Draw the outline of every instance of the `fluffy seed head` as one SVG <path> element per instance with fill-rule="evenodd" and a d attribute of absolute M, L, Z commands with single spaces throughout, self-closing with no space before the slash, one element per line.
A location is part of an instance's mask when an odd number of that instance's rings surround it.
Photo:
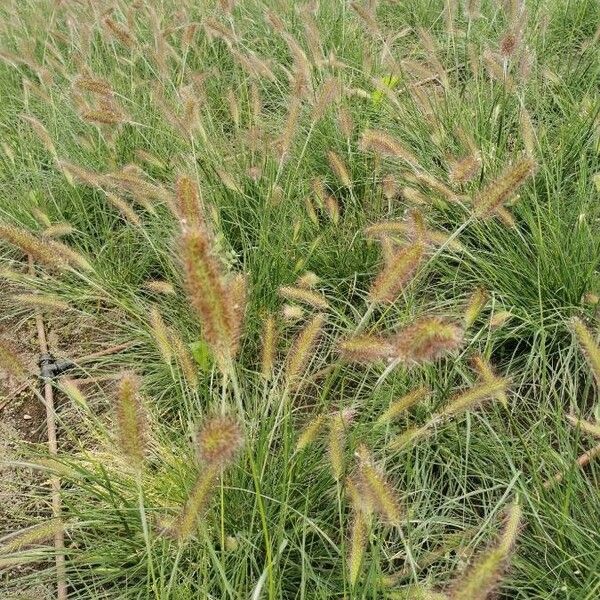
<path fill-rule="evenodd" d="M 325 323 L 325 315 L 319 313 L 313 316 L 312 318 L 298 334 L 288 353 L 286 361 L 285 373 L 287 384 L 294 384 L 303 374 L 311 358 Z"/>
<path fill-rule="evenodd" d="M 50 225 L 43 230 L 41 235 L 45 238 L 58 238 L 68 236 L 76 231 L 74 227 L 68 223 L 64 222 L 62 223 L 57 223 Z"/>
<path fill-rule="evenodd" d="M 166 533 L 181 540 L 186 540 L 194 534 L 200 517 L 206 509 L 216 485 L 216 481 L 220 468 L 216 465 L 208 465 L 206 469 L 200 474 L 188 496 L 182 511 L 171 527 L 167 528 Z"/>
<path fill-rule="evenodd" d="M 405 362 L 420 364 L 432 362 L 446 354 L 460 347 L 462 340 L 462 330 L 458 325 L 442 317 L 436 316 L 432 317 L 422 317 L 396 334 L 392 340 L 397 358 Z"/>
<path fill-rule="evenodd" d="M 394 349 L 392 345 L 382 337 L 367 335 L 360 335 L 341 341 L 338 345 L 338 349 L 343 358 L 349 361 L 363 363 L 369 363 L 387 359 L 393 355 Z"/>
<path fill-rule="evenodd" d="M 571 321 L 571 327 L 576 336 L 582 350 L 587 359 L 593 374 L 598 384 L 600 385 L 600 347 L 589 330 L 585 325 L 582 320 L 575 316 Z"/>
<path fill-rule="evenodd" d="M 223 468 L 229 465 L 243 445 L 244 439 L 240 424 L 232 418 L 227 416 L 217 416 L 209 419 L 203 423 L 196 436 L 196 444 L 199 456 L 203 463 L 212 466 L 217 466 Z"/>
<path fill-rule="evenodd" d="M 377 422 L 380 424 L 389 422 L 395 419 L 411 407 L 427 398 L 431 393 L 430 389 L 426 386 L 422 386 L 411 391 L 392 403 L 386 411 L 379 417 Z"/>
<path fill-rule="evenodd" d="M 168 340 L 173 352 L 173 354 L 181 370 L 187 385 L 192 389 L 196 389 L 198 385 L 198 365 L 192 356 L 189 348 L 179 334 L 172 329 L 168 329 Z"/>
<path fill-rule="evenodd" d="M 155 293 L 163 295 L 172 295 L 176 294 L 175 289 L 171 283 L 165 281 L 159 280 L 151 280 L 144 283 L 144 288 L 145 288 Z"/>
<path fill-rule="evenodd" d="M 34 260 L 54 268 L 63 269 L 70 266 L 77 267 L 87 270 L 91 270 L 91 266 L 84 257 L 74 251 L 62 243 L 52 240 L 44 239 L 40 239 L 29 231 L 10 225 L 0 223 L 0 239 L 4 240 L 17 247 L 24 253 L 32 256 Z"/>
<path fill-rule="evenodd" d="M 368 129 L 363 132 L 361 139 L 360 147 L 364 151 L 372 151 L 384 157 L 389 157 L 399 159 L 404 161 L 415 167 L 419 165 L 417 158 L 411 152 L 405 148 L 391 135 L 383 131 Z"/>
<path fill-rule="evenodd" d="M 463 184 L 472 180 L 478 173 L 481 167 L 481 156 L 477 153 L 462 158 L 451 161 L 449 176 L 451 181 L 458 184 Z"/>
<path fill-rule="evenodd" d="M 571 415 L 567 415 L 567 419 L 571 424 L 584 432 L 593 436 L 600 439 L 600 425 L 581 419 L 576 418 Z"/>
<path fill-rule="evenodd" d="M 176 182 L 176 216 L 180 219 L 182 223 L 190 227 L 196 227 L 204 224 L 204 213 L 198 187 L 194 181 L 188 175 L 181 175 Z"/>
<path fill-rule="evenodd" d="M 284 298 L 290 301 L 296 301 L 311 306 L 320 310 L 326 310 L 329 306 L 327 301 L 324 296 L 317 292 L 304 288 L 292 286 L 283 286 L 279 288 L 279 294 Z"/>
<path fill-rule="evenodd" d="M 327 416 L 323 414 L 319 414 L 308 422 L 301 431 L 298 437 L 295 450 L 299 452 L 314 442 L 323 429 L 327 421 Z"/>
<path fill-rule="evenodd" d="M 482 402 L 492 398 L 496 398 L 505 394 L 508 386 L 508 380 L 490 374 L 484 381 L 461 393 L 456 396 L 443 408 L 439 414 L 440 418 L 450 417 L 454 416 L 466 410 L 470 410 Z"/>
<path fill-rule="evenodd" d="M 0 541 L 0 556 L 12 554 L 32 546 L 37 546 L 45 543 L 53 539 L 56 534 L 65 530 L 65 523 L 59 518 L 45 521 L 3 537 Z"/>
<path fill-rule="evenodd" d="M 140 382 L 138 377 L 131 372 L 126 372 L 121 375 L 118 383 L 115 403 L 119 445 L 123 455 L 134 463 L 137 468 L 141 467 L 145 454 L 147 431 L 147 420 L 140 394 Z"/>
<path fill-rule="evenodd" d="M 221 273 L 221 266 L 213 254 L 210 246 L 211 240 L 205 228 L 198 227 L 193 229 L 185 229 L 181 237 L 181 248 L 186 277 L 187 295 L 200 320 L 204 337 L 218 360 L 224 363 L 234 355 L 236 343 L 236 303 L 232 295 L 233 286 L 227 285 Z"/>
<path fill-rule="evenodd" d="M 344 456 L 345 450 L 346 432 L 347 428 L 353 417 L 353 411 L 342 411 L 330 415 L 329 420 L 328 445 L 328 456 L 333 476 L 336 481 L 341 481 L 344 473 L 345 463 Z"/>
<path fill-rule="evenodd" d="M 170 341 L 169 331 L 157 307 L 153 307 L 150 311 L 150 321 L 151 331 L 155 342 L 165 363 L 171 364 L 173 352 Z"/>
<path fill-rule="evenodd" d="M 71 308 L 68 302 L 66 302 L 58 297 L 50 294 L 28 293 L 30 294 L 25 293 L 21 294 L 16 294 L 11 296 L 11 299 L 20 305 L 26 305 L 34 307 L 40 311 L 67 311 Z"/>
<path fill-rule="evenodd" d="M 367 516 L 362 511 L 353 511 L 350 529 L 350 541 L 348 547 L 348 577 L 350 586 L 354 587 L 359 579 L 366 549 L 368 541 L 369 531 Z"/>
<path fill-rule="evenodd" d="M 451 600 L 485 600 L 496 588 L 504 571 L 507 567 L 519 532 L 522 512 L 519 504 L 515 502 L 509 507 L 503 530 L 497 543 L 481 555 L 452 586 L 449 596 Z"/>
<path fill-rule="evenodd" d="M 364 495 L 366 500 L 381 517 L 391 524 L 398 526 L 402 520 L 402 509 L 396 492 L 380 469 L 374 465 L 373 459 L 369 451 L 363 445 L 357 453 L 359 461 L 356 479 L 360 492 Z"/>
<path fill-rule="evenodd" d="M 464 322 L 465 328 L 471 327 L 487 303 L 489 296 L 488 292 L 482 288 L 477 288 L 472 294 L 469 299 L 464 314 Z"/>
<path fill-rule="evenodd" d="M 383 268 L 374 281 L 371 287 L 369 294 L 371 301 L 375 303 L 394 302 L 400 292 L 412 279 L 424 256 L 425 250 L 424 245 L 418 241 L 399 250 Z"/>
<path fill-rule="evenodd" d="M 348 188 L 352 188 L 352 181 L 349 173 L 345 165 L 340 156 L 336 153 L 332 151 L 327 151 L 327 158 L 331 169 L 339 181 L 344 187 Z"/>
<path fill-rule="evenodd" d="M 534 173 L 536 165 L 531 158 L 523 158 L 507 169 L 498 177 L 482 189 L 473 200 L 474 214 L 477 218 L 485 219 L 489 218 L 495 214 L 518 188 Z"/>

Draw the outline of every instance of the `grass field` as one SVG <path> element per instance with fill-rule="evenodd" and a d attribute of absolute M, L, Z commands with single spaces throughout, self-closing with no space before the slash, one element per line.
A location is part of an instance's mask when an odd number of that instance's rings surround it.
<path fill-rule="evenodd" d="M 343 599 L 475 600 L 488 598 L 593 600 L 600 597 L 600 468 L 592 456 L 599 451 L 600 421 L 600 5 L 594 0 L 346 0 L 94 1 L 6 0 L 0 8 L 0 397 L 5 430 L 16 430 L 6 411 L 19 399 L 41 409 L 39 436 L 20 435 L 0 459 L 14 486 L 0 490 L 0 596 L 4 598 L 153 599 Z M 47 445 L 45 410 L 37 368 L 36 316 L 42 320 L 53 353 L 76 364 L 52 382 L 58 449 Z"/>

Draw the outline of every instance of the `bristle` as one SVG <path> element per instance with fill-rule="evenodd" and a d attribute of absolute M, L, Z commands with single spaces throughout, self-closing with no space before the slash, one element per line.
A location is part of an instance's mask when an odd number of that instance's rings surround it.
<path fill-rule="evenodd" d="M 449 88 L 450 87 L 448 75 L 446 70 L 443 66 L 437 55 L 438 49 L 435 40 L 427 30 L 423 28 L 418 28 L 417 34 L 418 33 L 421 44 L 425 50 L 427 55 L 426 57 L 427 61 L 444 87 Z M 449 7 L 447 3 L 445 7 Z M 444 14 L 451 14 L 447 12 Z"/>
<path fill-rule="evenodd" d="M 600 347 L 589 330 L 585 325 L 582 320 L 577 317 L 573 317 L 571 321 L 571 326 L 576 336 L 580 346 L 589 364 L 593 374 L 598 384 L 600 385 Z"/>
<path fill-rule="evenodd" d="M 498 328 L 504 325 L 508 320 L 512 318 L 512 313 L 509 311 L 500 311 L 493 314 L 490 320 L 490 327 L 494 328 Z"/>
<path fill-rule="evenodd" d="M 465 310 L 463 319 L 465 328 L 471 327 L 474 323 L 487 303 L 489 298 L 488 292 L 483 288 L 477 288 L 471 295 L 469 299 Z"/>
<path fill-rule="evenodd" d="M 420 402 L 421 402 L 431 394 L 431 390 L 427 386 L 422 386 L 411 391 L 399 399 L 394 401 L 384 413 L 378 418 L 377 423 L 380 424 L 387 423 L 397 418 L 410 408 Z"/>
<path fill-rule="evenodd" d="M 600 296 L 591 292 L 586 292 L 582 297 L 582 303 L 592 305 L 596 305 L 600 304 Z"/>
<path fill-rule="evenodd" d="M 240 424 L 232 418 L 227 416 L 216 416 L 207 420 L 203 423 L 196 436 L 196 445 L 199 457 L 204 464 L 222 469 L 229 465 L 242 447 L 244 442 L 244 438 Z"/>
<path fill-rule="evenodd" d="M 57 518 L 41 522 L 25 529 L 20 530 L 0 538 L 0 556 L 13 554 L 28 548 L 42 545 L 53 540 L 56 534 L 65 530 L 65 522 Z"/>
<path fill-rule="evenodd" d="M 270 379 L 273 374 L 276 357 L 278 336 L 277 327 L 274 315 L 269 313 L 264 317 L 263 325 L 261 359 L 261 373 L 264 379 Z"/>
<path fill-rule="evenodd" d="M 536 154 L 536 135 L 531 116 L 525 107 L 522 107 L 519 115 L 520 121 L 521 133 L 526 154 L 529 158 L 534 159 Z"/>
<path fill-rule="evenodd" d="M 391 441 L 390 446 L 391 449 L 397 451 L 402 450 L 427 437 L 431 432 L 433 423 L 427 423 L 422 426 L 413 426 L 404 431 Z"/>
<path fill-rule="evenodd" d="M 340 206 L 337 200 L 334 196 L 330 194 L 326 194 L 324 201 L 324 209 L 327 214 L 334 225 L 339 224 L 340 218 Z"/>
<path fill-rule="evenodd" d="M 470 410 L 479 404 L 489 399 L 497 398 L 506 392 L 508 385 L 508 380 L 494 376 L 490 376 L 486 380 L 459 394 L 452 398 L 444 408 L 440 411 L 439 416 L 442 418 L 454 416 L 466 410 Z"/>
<path fill-rule="evenodd" d="M 144 288 L 145 288 L 155 293 L 163 295 L 172 295 L 176 294 L 174 286 L 170 283 L 165 281 L 159 280 L 151 280 L 144 283 Z"/>
<path fill-rule="evenodd" d="M 398 251 L 392 260 L 385 265 L 372 284 L 369 294 L 370 299 L 373 303 L 394 302 L 400 292 L 412 279 L 423 259 L 425 250 L 422 243 L 416 242 L 405 247 Z"/>
<path fill-rule="evenodd" d="M 508 92 L 513 92 L 515 87 L 515 83 L 508 71 L 504 69 L 503 62 L 504 64 L 504 58 L 487 49 L 483 53 L 483 61 L 488 74 L 491 79 L 502 83 Z"/>
<path fill-rule="evenodd" d="M 279 288 L 279 294 L 284 298 L 290 301 L 294 301 L 309 305 L 320 310 L 326 310 L 329 306 L 328 302 L 322 294 L 308 289 L 292 286 L 283 286 Z"/>
<path fill-rule="evenodd" d="M 56 159 L 57 155 L 55 146 L 47 130 L 43 124 L 36 118 L 32 116 L 28 115 L 21 115 L 22 119 L 29 123 L 29 124 L 40 140 L 43 144 L 47 151 Z"/>
<path fill-rule="evenodd" d="M 79 267 L 85 270 L 91 270 L 92 268 L 85 258 L 63 244 L 54 240 L 40 239 L 30 232 L 26 230 L 10 225 L 0 223 L 0 239 L 4 240 L 18 247 L 23 253 L 31 255 L 33 259 L 54 268 L 63 269 L 70 266 L 75 267 Z"/>
<path fill-rule="evenodd" d="M 352 117 L 350 112 L 348 108 L 344 107 L 340 107 L 338 113 L 338 122 L 340 130 L 343 136 L 347 139 L 353 138 L 352 137 L 354 129 L 354 125 Z"/>
<path fill-rule="evenodd" d="M 312 318 L 298 334 L 293 344 L 288 353 L 285 370 L 285 377 L 288 385 L 295 383 L 303 375 L 306 368 L 311 359 L 326 320 L 325 315 L 320 313 L 313 316 Z"/>
<path fill-rule="evenodd" d="M 302 275 L 297 279 L 296 284 L 299 288 L 308 289 L 313 288 L 319 283 L 320 279 L 313 271 L 308 271 Z"/>
<path fill-rule="evenodd" d="M 367 496 L 375 511 L 390 524 L 398 526 L 401 524 L 403 513 L 401 509 L 399 500 L 395 491 L 379 468 L 374 465 L 373 460 L 369 452 L 364 447 L 359 453 L 358 480 L 361 491 Z"/>
<path fill-rule="evenodd" d="M 45 238 L 58 238 L 68 236 L 76 231 L 74 227 L 68 223 L 64 222 L 62 223 L 57 223 L 50 225 L 43 230 L 41 235 Z"/>
<path fill-rule="evenodd" d="M 56 296 L 48 294 L 30 293 L 24 293 L 20 294 L 15 294 L 11 296 L 11 299 L 18 304 L 34 307 L 41 311 L 45 310 L 64 311 L 69 311 L 71 307 L 68 302 L 65 301 Z"/>
<path fill-rule="evenodd" d="M 30 370 L 23 359 L 12 347 L 8 342 L 0 338 L 0 369 L 21 382 L 28 379 L 30 375 Z"/>
<path fill-rule="evenodd" d="M 417 171 L 411 175 L 415 181 L 427 187 L 444 198 L 452 202 L 457 201 L 457 194 L 447 186 L 432 175 L 423 171 Z"/>
<path fill-rule="evenodd" d="M 203 228 L 185 229 L 181 237 L 181 247 L 185 272 L 188 297 L 201 322 L 203 335 L 218 359 L 225 362 L 233 356 L 233 339 L 235 327 L 235 318 L 233 310 L 231 294 L 223 280 L 219 263 L 211 252 L 209 235 Z"/>
<path fill-rule="evenodd" d="M 368 541 L 369 529 L 366 515 L 360 511 L 353 511 L 350 529 L 350 540 L 348 546 L 348 579 L 351 587 L 355 587 L 359 579 Z"/>
<path fill-rule="evenodd" d="M 189 494 L 181 513 L 170 528 L 168 532 L 181 540 L 185 540 L 192 536 L 196 529 L 198 520 L 202 515 L 206 509 L 212 493 L 216 487 L 216 480 L 220 470 L 218 466 L 214 465 L 209 465 L 199 476 Z"/>
<path fill-rule="evenodd" d="M 329 416 L 328 444 L 327 444 L 329 461 L 333 476 L 337 482 L 341 481 L 344 474 L 345 466 L 345 462 L 344 458 L 346 441 L 346 430 L 353 417 L 353 411 L 337 412 Z"/>
<path fill-rule="evenodd" d="M 108 16 L 103 21 L 104 26 L 109 33 L 123 45 L 129 48 L 135 47 L 136 43 L 135 39 L 129 30 L 123 25 L 118 23 Z"/>
<path fill-rule="evenodd" d="M 472 566 L 453 584 L 449 598 L 453 600 L 484 600 L 490 596 L 498 585 L 502 572 L 506 569 L 519 531 L 521 519 L 521 510 L 518 504 L 514 503 L 509 510 L 503 531 L 498 542 L 488 550 L 482 553 Z"/>
<path fill-rule="evenodd" d="M 157 307 L 151 307 L 149 319 L 151 330 L 155 343 L 163 359 L 166 364 L 171 364 L 173 353 L 170 341 L 168 328 L 163 319 Z"/>
<path fill-rule="evenodd" d="M 328 150 L 327 155 L 328 162 L 330 167 L 339 181 L 344 187 L 348 188 L 352 188 L 352 181 L 349 173 L 344 163 L 337 153 Z"/>
<path fill-rule="evenodd" d="M 181 175 L 176 182 L 176 205 L 177 212 L 176 216 L 180 219 L 183 224 L 192 227 L 198 226 L 204 224 L 204 212 L 197 184 L 188 175 Z"/>
<path fill-rule="evenodd" d="M 82 111 L 80 116 L 85 120 L 96 124 L 105 125 L 118 125 L 125 122 L 125 115 L 115 107 L 104 106 L 99 108 L 89 108 Z"/>
<path fill-rule="evenodd" d="M 449 178 L 453 183 L 463 184 L 469 182 L 477 175 L 481 168 L 481 156 L 477 153 L 458 159 L 451 161 L 450 166 Z"/>
<path fill-rule="evenodd" d="M 102 189 L 104 183 L 104 177 L 100 174 L 86 169 L 78 165 L 73 164 L 63 160 L 59 160 L 58 165 L 70 182 L 74 180 L 94 188 Z"/>
<path fill-rule="evenodd" d="M 100 96 L 105 96 L 109 97 L 114 95 L 114 92 L 110 84 L 105 79 L 92 75 L 86 74 L 84 75 L 79 75 L 74 79 L 73 84 L 76 87 L 82 90 L 90 92 Z"/>
<path fill-rule="evenodd" d="M 328 77 L 323 83 L 318 93 L 313 107 L 312 116 L 313 121 L 316 122 L 323 118 L 328 108 L 340 95 L 340 81 L 334 77 Z"/>
<path fill-rule="evenodd" d="M 283 158 L 287 157 L 292 147 L 293 141 L 297 132 L 301 108 L 301 103 L 300 98 L 294 96 L 291 100 L 282 134 L 278 142 L 279 150 Z"/>
<path fill-rule="evenodd" d="M 116 403 L 116 417 L 119 445 L 124 457 L 133 462 L 135 466 L 139 469 L 144 461 L 147 433 L 147 426 L 145 413 L 140 395 L 140 379 L 131 372 L 125 372 L 121 376 L 117 386 Z"/>
<path fill-rule="evenodd" d="M 389 359 L 393 355 L 394 349 L 392 345 L 387 341 L 384 338 L 370 335 L 359 335 L 339 342 L 338 349 L 343 358 L 349 361 L 363 363 L 370 363 Z"/>
<path fill-rule="evenodd" d="M 480 355 L 475 355 L 471 360 L 472 367 L 474 368 L 485 383 L 490 383 L 492 384 L 496 381 L 497 377 L 492 367 L 484 357 Z M 495 394 L 495 396 L 501 403 L 504 407 L 508 407 L 508 399 L 505 391 L 500 391 Z"/>
<path fill-rule="evenodd" d="M 357 2 L 353 1 L 349 3 L 352 9 L 353 9 L 363 22 L 368 30 L 371 34 L 376 36 L 380 35 L 380 29 L 377 23 L 376 18 L 374 11 L 368 8 Z"/>
<path fill-rule="evenodd" d="M 284 320 L 289 323 L 294 323 L 298 321 L 304 317 L 305 312 L 303 308 L 297 305 L 285 304 L 282 308 L 281 313 Z"/>
<path fill-rule="evenodd" d="M 393 175 L 389 174 L 384 176 L 382 180 L 382 188 L 384 196 L 387 200 L 392 200 L 398 196 L 399 192 L 399 185 L 396 179 Z"/>
<path fill-rule="evenodd" d="M 230 299 L 231 323 L 230 346 L 229 351 L 232 356 L 236 355 L 239 349 L 242 334 L 244 326 L 247 303 L 248 287 L 248 278 L 246 274 L 242 273 L 236 273 L 225 278 L 225 284 L 228 295 Z"/>
<path fill-rule="evenodd" d="M 295 449 L 296 453 L 301 451 L 314 442 L 323 429 L 327 421 L 327 416 L 323 414 L 319 414 L 310 420 L 301 431 L 298 437 Z"/>
<path fill-rule="evenodd" d="M 372 130 L 370 129 L 363 132 L 360 145 L 361 149 L 365 151 L 372 151 L 384 157 L 396 158 L 404 161 L 415 167 L 419 165 L 418 161 L 414 155 L 400 144 L 392 135 L 380 130 Z"/>
<path fill-rule="evenodd" d="M 480 191 L 474 199 L 473 203 L 475 216 L 484 219 L 488 218 L 495 214 L 510 197 L 535 171 L 535 162 L 529 158 L 523 158 L 509 168 L 497 178 Z"/>
<path fill-rule="evenodd" d="M 60 385 L 60 391 L 80 408 L 87 412 L 91 411 L 86 397 L 81 390 L 80 386 L 75 381 L 61 376 Z"/>
<path fill-rule="evenodd" d="M 105 192 L 105 197 L 108 203 L 112 205 L 121 215 L 126 221 L 135 226 L 141 227 L 142 223 L 140 218 L 127 201 L 110 192 Z"/>
<path fill-rule="evenodd" d="M 433 362 L 439 358 L 459 348 L 462 342 L 463 336 L 462 329 L 456 324 L 444 318 L 436 316 L 432 317 L 422 317 L 400 331 L 390 340 L 394 347 L 396 356 L 404 362 L 418 364 Z"/>
<path fill-rule="evenodd" d="M 269 80 L 275 82 L 277 79 L 271 68 L 271 59 L 262 59 L 254 52 L 250 51 L 244 53 L 235 48 L 231 48 L 230 51 L 232 56 L 241 67 L 245 71 L 249 77 L 257 79 L 264 78 Z"/>

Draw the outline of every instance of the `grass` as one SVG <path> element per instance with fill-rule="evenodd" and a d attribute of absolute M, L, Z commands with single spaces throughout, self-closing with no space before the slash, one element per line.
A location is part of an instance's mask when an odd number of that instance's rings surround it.
<path fill-rule="evenodd" d="M 51 534 L 49 476 L 60 475 L 68 598 L 170 599 L 213 598 L 486 598 L 495 591 L 503 598 L 591 600 L 600 596 L 599 466 L 575 467 L 575 459 L 598 442 L 566 419 L 570 414 L 593 422 L 598 414 L 598 384 L 570 323 L 579 316 L 597 343 L 600 247 L 599 6 L 591 0 L 510 2 L 435 1 L 298 4 L 291 2 L 161 2 L 53 3 L 7 2 L 1 9 L 0 222 L 31 231 L 54 263 L 60 251 L 43 234 L 51 225 L 69 224 L 60 240 L 90 264 L 57 268 L 36 259 L 35 276 L 27 272 L 27 248 L 4 235 L 0 245 L 3 340 L 40 308 L 22 294 L 44 296 L 43 320 L 78 367 L 68 375 L 78 386 L 57 379 L 59 455 L 50 459 L 42 444 L 22 444 L 19 461 L 4 460 L 4 468 L 40 471 L 23 492 L 41 509 L 17 519 L 0 542 L 0 583 L 5 597 L 19 597 L 35 584 L 57 582 Z M 197 451 L 199 426 L 207 432 L 224 412 L 243 430 L 244 444 L 233 458 L 218 430 L 211 442 L 227 459 L 216 463 Z M 428 323 L 433 340 L 395 333 L 436 314 L 465 330 L 442 347 L 439 322 Z M 393 421 L 377 423 L 391 403 L 424 384 L 431 392 Z M 185 536 L 177 518 L 204 480 L 210 493 Z M 316 274 L 308 303 L 283 299 L 278 288 L 293 285 L 307 272 Z M 399 147 L 379 154 L 364 146 L 366 130 L 386 132 Z M 474 394 L 490 381 L 471 362 L 478 355 L 509 383 Z M 403 223 L 409 234 L 365 235 L 365 227 L 383 220 Z M 371 351 L 359 340 L 361 364 L 344 358 L 339 349 L 358 335 L 371 335 Z M 176 184 L 185 174 L 202 199 L 187 213 Z M 424 258 L 401 270 L 399 248 L 422 244 Z M 114 381 L 133 370 L 142 386 L 124 399 Z M 525 157 L 536 167 L 518 183 L 502 173 Z M 181 230 L 197 232 L 211 250 L 202 256 L 181 240 Z M 469 297 L 484 288 L 487 302 L 463 324 Z M 122 343 L 127 349 L 84 363 L 78 357 Z M 472 160 L 471 177 L 452 177 L 452 166 L 462 159 Z M 13 532 L 35 525 L 42 532 L 15 545 Z M 267 315 L 274 317 L 276 340 L 265 352 Z M 246 274 L 247 298 L 236 295 L 235 273 Z M 422 435 L 399 446 L 399 435 L 422 426 Z M 313 419 L 307 447 L 297 450 L 297 439 Z M 388 268 L 393 292 L 376 293 Z M 553 486 L 543 485 L 559 472 L 565 476 Z M 523 513 L 514 536 L 515 506 Z M 488 218 L 478 202 L 493 206 Z"/>

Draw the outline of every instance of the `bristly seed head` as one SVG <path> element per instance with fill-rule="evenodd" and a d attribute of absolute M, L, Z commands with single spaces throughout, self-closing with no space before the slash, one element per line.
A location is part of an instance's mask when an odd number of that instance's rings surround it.
<path fill-rule="evenodd" d="M 147 433 L 147 419 L 140 395 L 140 380 L 133 372 L 124 372 L 121 376 L 117 386 L 116 405 L 116 420 L 118 428 L 118 436 L 120 449 L 125 457 L 134 462 L 137 469 L 141 468 L 145 453 Z"/>
<path fill-rule="evenodd" d="M 240 424 L 232 418 L 227 416 L 217 416 L 209 419 L 203 423 L 196 436 L 196 444 L 201 461 L 207 465 L 224 468 L 230 464 L 243 445 L 244 438 Z"/>
<path fill-rule="evenodd" d="M 434 316 L 432 317 L 423 317 L 398 332 L 391 340 L 397 358 L 404 362 L 419 364 L 432 362 L 446 354 L 459 348 L 462 342 L 463 336 L 462 329 L 456 324 L 443 317 Z"/>

